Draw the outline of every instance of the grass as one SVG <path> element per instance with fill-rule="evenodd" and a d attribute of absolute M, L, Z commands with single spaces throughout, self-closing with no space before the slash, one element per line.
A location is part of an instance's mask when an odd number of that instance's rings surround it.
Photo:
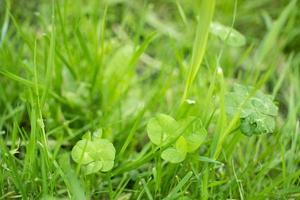
<path fill-rule="evenodd" d="M 110 0 L 102 1 L 92 0 L 87 2 L 78 0 L 46 1 L 27 1 L 0 0 L 0 199 L 214 199 L 300 199 L 300 193 L 300 137 L 300 112 L 299 1 L 257 1 L 194 1 L 172 0 L 140 1 Z M 165 113 L 178 120 L 191 116 L 197 117 L 202 123 L 208 134 L 204 142 L 196 152 L 188 154 L 183 162 L 174 164 L 163 160 L 160 155 L 171 143 L 163 147 L 152 144 L 147 135 L 147 123 L 159 113 Z M 279 108 L 275 131 L 269 134 L 247 137 L 239 131 L 239 112 L 233 118 L 226 114 L 226 96 L 235 83 L 254 86 L 255 90 L 270 94 Z M 114 145 L 116 152 L 114 166 L 110 171 L 84 175 L 81 164 L 75 163 L 71 156 L 72 149 L 85 133 L 101 131 L 103 138 L 107 139 Z M 210 22 L 218 22 L 242 33 L 246 39 L 246 45 L 239 47 L 229 45 L 230 33 L 222 40 L 210 33 Z"/>

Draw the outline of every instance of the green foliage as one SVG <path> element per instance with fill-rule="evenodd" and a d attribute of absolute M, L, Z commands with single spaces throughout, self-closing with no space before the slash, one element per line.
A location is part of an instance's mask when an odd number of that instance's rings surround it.
<path fill-rule="evenodd" d="M 90 134 L 91 133 L 87 133 L 80 141 L 79 140 L 73 148 L 71 154 L 74 161 L 81 165 L 83 170 L 85 174 L 90 174 L 95 173 L 99 171 L 106 172 L 112 169 L 114 164 L 115 154 L 115 149 L 112 143 L 110 142 L 106 139 L 102 139 L 98 136 L 94 136 L 92 140 Z"/>
<path fill-rule="evenodd" d="M 0 199 L 166 199 L 298 199 L 300 192 L 299 186 L 300 140 L 299 134 L 300 98 L 299 38 L 300 29 L 299 0 L 283 1 L 262 0 L 242 1 L 214 1 L 171 0 L 143 1 L 107 0 L 73 1 L 69 0 L 51 1 L 26 0 L 26 4 L 11 0 L 1 0 L 0 8 Z M 254 85 L 258 87 L 235 86 L 231 93 L 227 86 L 235 83 Z M 99 132 L 83 135 L 89 130 L 94 130 L 98 127 L 104 127 L 103 135 Z M 279 134 L 263 134 L 258 137 L 244 137 L 243 134 L 252 135 L 275 131 Z M 275 118 L 278 112 L 273 103 L 274 98 L 280 105 L 280 117 Z M 273 99 L 255 89 L 267 88 Z M 169 117 L 158 112 L 171 113 Z"/>
<path fill-rule="evenodd" d="M 255 92 L 253 87 L 245 86 L 237 84 L 233 87 L 233 91 L 228 93 L 226 97 L 226 101 L 227 113 L 232 116 L 239 112 L 240 116 L 240 129 L 242 133 L 248 136 L 261 134 L 266 133 L 272 133 L 275 128 L 275 119 L 278 113 L 278 108 L 273 102 L 270 96 L 264 94 L 260 91 Z"/>
<path fill-rule="evenodd" d="M 182 162 L 185 158 L 187 153 L 191 153 L 197 150 L 205 140 L 207 133 L 205 129 L 202 124 L 201 120 L 195 117 L 188 117 L 177 122 L 176 120 L 169 116 L 164 114 L 159 114 L 151 119 L 150 119 L 147 125 L 147 130 L 148 136 L 153 144 L 157 145 L 161 147 L 165 145 L 171 144 L 172 146 L 164 150 L 161 155 L 163 159 L 172 163 L 177 163 Z"/>

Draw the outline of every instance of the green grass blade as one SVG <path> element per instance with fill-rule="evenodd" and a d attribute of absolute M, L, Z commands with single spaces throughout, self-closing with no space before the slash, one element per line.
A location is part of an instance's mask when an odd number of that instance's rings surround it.
<path fill-rule="evenodd" d="M 205 53 L 209 32 L 210 28 L 210 24 L 212 20 L 215 6 L 215 0 L 210 0 L 212 1 L 203 1 L 199 10 L 200 16 L 197 27 L 196 36 L 194 43 L 192 54 L 191 62 L 188 71 L 187 79 L 186 80 L 184 92 L 182 98 L 181 103 L 183 103 L 188 96 L 189 94 L 190 89 L 196 77 L 203 59 Z"/>
<path fill-rule="evenodd" d="M 281 31 L 284 27 L 289 16 L 296 6 L 297 0 L 292 0 L 285 8 L 279 17 L 274 23 L 271 29 L 268 33 L 264 38 L 257 51 L 256 50 L 255 58 L 255 62 L 259 65 L 261 64 L 263 60 L 267 57 L 269 52 L 274 48 L 277 43 L 278 38 Z"/>

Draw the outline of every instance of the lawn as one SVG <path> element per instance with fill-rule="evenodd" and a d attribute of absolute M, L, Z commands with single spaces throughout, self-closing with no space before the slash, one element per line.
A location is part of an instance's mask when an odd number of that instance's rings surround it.
<path fill-rule="evenodd" d="M 300 197 L 300 1 L 294 0 L 139 0 L 0 0 L 0 199 L 79 199 L 153 200 L 236 199 L 283 199 L 296 200 Z"/>

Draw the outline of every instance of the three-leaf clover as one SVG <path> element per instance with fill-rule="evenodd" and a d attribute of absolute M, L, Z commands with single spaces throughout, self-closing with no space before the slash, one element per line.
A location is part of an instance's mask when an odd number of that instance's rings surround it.
<path fill-rule="evenodd" d="M 248 136 L 261 134 L 266 133 L 272 133 L 275 128 L 275 119 L 278 113 L 278 108 L 273 102 L 270 96 L 263 94 L 260 90 L 253 93 L 254 89 L 253 87 L 236 84 L 233 88 L 233 91 L 227 94 L 226 99 L 226 106 L 227 112 L 230 116 L 234 116 L 238 111 L 240 114 L 240 129 L 242 133 Z"/>
<path fill-rule="evenodd" d="M 114 164 L 115 154 L 115 149 L 113 145 L 109 140 L 105 139 L 101 139 L 101 134 L 94 133 L 93 137 L 92 139 L 90 133 L 87 134 L 82 137 L 82 140 L 78 141 L 74 147 L 73 148 L 71 154 L 72 158 L 76 163 L 80 164 L 85 174 L 90 174 L 95 173 L 99 171 L 106 172 L 112 169 Z"/>
<path fill-rule="evenodd" d="M 161 158 L 172 163 L 178 163 L 183 161 L 186 157 L 187 153 L 190 153 L 196 151 L 204 141 L 206 137 L 207 133 L 205 129 L 202 125 L 201 120 L 195 117 L 189 117 L 182 120 L 178 122 L 174 119 L 168 115 L 163 114 L 159 114 L 148 121 L 147 130 L 148 136 L 152 143 L 160 147 L 162 147 L 171 143 L 171 146 L 166 148 L 161 154 Z"/>

